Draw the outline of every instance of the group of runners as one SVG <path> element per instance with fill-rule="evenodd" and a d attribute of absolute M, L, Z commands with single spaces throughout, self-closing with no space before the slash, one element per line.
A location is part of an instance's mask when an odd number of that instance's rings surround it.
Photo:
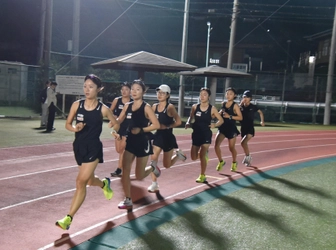
<path fill-rule="evenodd" d="M 169 168 L 179 160 L 185 161 L 187 157 L 183 151 L 179 148 L 172 129 L 181 126 L 182 122 L 173 104 L 169 102 L 171 91 L 170 86 L 163 84 L 156 88 L 158 102 L 151 106 L 142 99 L 147 89 L 142 79 L 135 80 L 130 84 L 125 82 L 121 87 L 121 96 L 114 99 L 109 108 L 97 99 L 98 94 L 103 88 L 101 81 L 97 76 L 90 74 L 85 79 L 83 88 L 86 99 L 78 100 L 72 104 L 66 123 L 66 129 L 75 133 L 75 139 L 73 143 L 74 153 L 79 169 L 76 181 L 76 190 L 72 200 L 69 212 L 65 217 L 57 221 L 56 225 L 65 230 L 69 229 L 74 216 L 85 199 L 87 185 L 101 187 L 105 196 L 109 200 L 113 195 L 109 178 L 100 179 L 93 173 L 98 164 L 103 162 L 103 146 L 99 138 L 102 131 L 102 118 L 107 117 L 110 121 L 108 125 L 112 130 L 111 134 L 115 137 L 115 148 L 119 155 L 118 168 L 110 175 L 121 177 L 125 199 L 118 204 L 119 209 L 131 209 L 133 205 L 132 201 L 130 175 L 133 162 L 135 161 L 135 177 L 140 180 L 151 174 L 152 182 L 148 188 L 148 192 L 157 192 L 159 188 L 157 179 L 160 175 L 161 171 L 157 164 L 161 152 L 163 151 L 163 167 Z M 254 113 L 259 112 L 262 126 L 264 126 L 264 120 L 263 113 L 254 105 L 250 103 L 252 96 L 250 91 L 245 91 L 241 103 L 237 104 L 234 100 L 237 96 L 235 89 L 231 88 L 226 89 L 226 101 L 222 103 L 222 107 L 219 111 L 209 103 L 211 92 L 208 88 L 202 88 L 200 92 L 199 103 L 192 106 L 189 117 L 184 128 L 192 128 L 192 143 L 190 155 L 192 160 L 200 159 L 201 173 L 195 182 L 202 183 L 206 182 L 206 171 L 208 160 L 208 152 L 212 139 L 212 129 L 218 128 L 215 141 L 215 151 L 219 161 L 216 168 L 219 172 L 225 164 L 221 152 L 220 146 L 223 140 L 227 138 L 232 158 L 231 171 L 237 171 L 237 153 L 235 147 L 236 138 L 239 134 L 235 121 L 241 121 L 241 144 L 245 153 L 243 163 L 249 166 L 252 162 L 247 142 L 254 136 Z M 149 155 L 151 160 L 147 166 Z M 152 131 L 156 131 L 153 135 Z"/>

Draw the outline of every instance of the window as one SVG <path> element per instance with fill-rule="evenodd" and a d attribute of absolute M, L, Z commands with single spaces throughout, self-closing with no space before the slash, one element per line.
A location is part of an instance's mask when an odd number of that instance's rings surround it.
<path fill-rule="evenodd" d="M 15 68 L 8 68 L 8 74 L 17 74 L 17 69 Z"/>

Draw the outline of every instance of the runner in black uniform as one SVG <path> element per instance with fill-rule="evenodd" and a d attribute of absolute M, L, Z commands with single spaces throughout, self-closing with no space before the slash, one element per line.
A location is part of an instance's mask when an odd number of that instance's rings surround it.
<path fill-rule="evenodd" d="M 250 91 L 246 90 L 243 94 L 243 98 L 240 104 L 241 111 L 243 116 L 243 120 L 241 122 L 241 145 L 244 151 L 245 155 L 245 156 L 242 163 L 246 165 L 246 166 L 250 166 L 251 165 L 252 157 L 251 157 L 248 145 L 248 141 L 255 135 L 254 122 L 255 113 L 257 112 L 259 113 L 261 122 L 260 121 L 261 126 L 265 126 L 263 112 L 255 105 L 251 103 L 250 103 L 252 99 L 252 95 Z"/>
<path fill-rule="evenodd" d="M 209 100 L 211 93 L 210 89 L 206 88 L 201 88 L 200 93 L 200 103 L 192 106 L 190 114 L 185 126 L 186 129 L 192 127 L 193 131 L 192 136 L 191 159 L 195 161 L 195 160 L 200 159 L 201 167 L 201 173 L 195 182 L 202 183 L 206 182 L 206 177 L 205 173 L 207 165 L 208 160 L 208 150 L 212 140 L 212 129 L 220 126 L 223 122 L 222 118 L 215 107 L 209 104 Z M 212 118 L 217 118 L 217 123 L 211 123 Z M 194 120 L 193 124 L 190 123 Z"/>
<path fill-rule="evenodd" d="M 216 135 L 215 146 L 215 151 L 218 158 L 219 162 L 216 168 L 217 171 L 220 171 L 225 164 L 225 162 L 222 158 L 222 155 L 220 146 L 223 140 L 227 137 L 228 141 L 229 149 L 232 155 L 231 171 L 237 171 L 237 163 L 236 159 L 237 155 L 237 152 L 235 148 L 236 138 L 239 134 L 239 132 L 236 126 L 236 121 L 242 121 L 242 115 L 238 104 L 233 101 L 236 97 L 236 89 L 229 87 L 231 88 L 226 89 L 226 96 L 227 102 L 222 102 L 222 108 L 220 112 L 224 119 L 224 123 L 220 126 Z"/>
<path fill-rule="evenodd" d="M 122 161 L 123 167 L 122 182 L 125 195 L 125 200 L 119 203 L 118 208 L 123 209 L 131 209 L 133 205 L 131 198 L 131 191 L 130 174 L 133 161 L 136 157 L 136 164 L 135 175 L 138 180 L 140 180 L 144 178 L 152 172 L 158 177 L 160 174 L 160 169 L 155 166 L 146 167 L 149 155 L 153 153 L 150 139 L 151 131 L 161 128 L 159 122 L 154 112 L 149 104 L 143 101 L 143 96 L 146 91 L 146 87 L 142 80 L 136 80 L 132 83 L 131 90 L 131 95 L 134 101 L 125 105 L 117 121 L 123 122 L 125 119 L 129 120 L 129 125 L 127 135 L 126 146 Z M 151 125 L 148 125 L 150 121 Z"/>
<path fill-rule="evenodd" d="M 91 74 L 85 77 L 84 87 L 85 99 L 74 102 L 71 107 L 66 123 L 66 129 L 72 132 L 75 132 L 75 140 L 73 143 L 73 148 L 76 160 L 79 167 L 79 172 L 76 181 L 76 190 L 71 205 L 69 213 L 62 219 L 57 221 L 56 225 L 65 230 L 69 229 L 73 217 L 84 201 L 86 194 L 86 189 L 87 185 L 94 186 L 98 186 L 102 188 L 105 196 L 108 200 L 112 198 L 113 192 L 110 186 L 110 181 L 108 177 L 102 180 L 95 176 L 94 172 L 98 164 L 103 162 L 103 146 L 99 138 L 102 130 L 103 117 L 107 117 L 110 121 L 110 126 L 113 125 L 113 129 L 117 131 L 119 130 L 119 123 L 117 122 L 109 108 L 102 103 L 97 98 L 98 92 L 103 88 L 100 79 L 96 76 Z M 73 126 L 73 120 L 76 119 L 76 125 Z"/>
<path fill-rule="evenodd" d="M 173 104 L 169 103 L 169 99 L 171 90 L 168 85 L 163 84 L 156 89 L 157 93 L 157 98 L 160 103 L 153 104 L 152 108 L 156 115 L 159 121 L 160 125 L 160 129 L 157 130 L 154 136 L 153 143 L 153 149 L 154 153 L 151 157 L 151 165 L 156 166 L 158 161 L 159 155 L 163 149 L 163 166 L 166 168 L 170 168 L 179 159 L 185 161 L 186 157 L 182 150 L 176 150 L 176 152 L 173 156 L 173 151 L 178 148 L 177 142 L 175 137 L 173 133 L 173 128 L 180 126 L 182 122 Z M 152 184 L 148 188 L 148 192 L 155 192 L 159 191 L 159 187 L 157 183 L 157 179 L 155 175 L 151 173 L 152 180 Z"/>
<path fill-rule="evenodd" d="M 118 154 L 119 152 L 119 160 L 117 169 L 112 173 L 111 174 L 112 177 L 120 177 L 122 172 L 122 158 L 126 145 L 126 131 L 128 126 L 127 121 L 129 120 L 125 119 L 123 123 L 120 124 L 120 128 L 118 132 L 120 136 L 120 140 L 115 140 L 115 147 Z M 131 85 L 126 82 L 122 84 L 121 89 L 121 96 L 115 98 L 112 103 L 110 108 L 112 111 L 115 117 L 118 118 L 125 104 L 131 101 L 130 94 Z"/>

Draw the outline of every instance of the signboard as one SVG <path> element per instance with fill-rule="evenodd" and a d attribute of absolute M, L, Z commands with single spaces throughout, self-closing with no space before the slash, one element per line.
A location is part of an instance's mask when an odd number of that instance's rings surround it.
<path fill-rule="evenodd" d="M 209 61 L 211 64 L 218 64 L 221 62 L 219 61 L 221 60 L 217 59 L 210 58 Z"/>
<path fill-rule="evenodd" d="M 83 87 L 85 76 L 62 75 L 56 75 L 57 89 L 55 90 L 61 94 L 70 95 L 83 95 Z"/>
<path fill-rule="evenodd" d="M 235 70 L 240 71 L 246 73 L 247 73 L 248 67 L 248 65 L 247 64 L 237 63 L 233 63 L 232 65 L 232 69 Z"/>

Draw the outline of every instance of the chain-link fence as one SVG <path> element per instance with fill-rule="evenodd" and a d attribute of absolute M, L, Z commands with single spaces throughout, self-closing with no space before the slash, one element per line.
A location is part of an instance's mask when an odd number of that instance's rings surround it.
<path fill-rule="evenodd" d="M 290 73 L 292 74 L 261 72 L 252 72 L 253 77 L 247 78 L 231 78 L 231 86 L 235 88 L 238 94 L 237 101 L 241 99 L 242 93 L 246 90 L 250 90 L 253 94 L 253 102 L 257 104 L 264 112 L 266 121 L 273 122 L 314 123 L 323 123 L 327 80 L 327 75 L 316 75 L 312 78 L 308 78 L 308 74 Z M 0 63 L 0 104 L 3 106 L 24 106 L 39 110 L 40 106 L 39 95 L 45 84 L 41 80 L 41 75 L 40 68 L 36 66 L 30 66 L 18 63 Z M 130 82 L 138 77 L 135 72 L 123 71 L 118 72 L 111 70 L 91 70 L 87 73 L 95 73 L 100 76 L 105 84 L 105 89 L 100 95 L 105 103 L 109 104 L 116 96 L 120 95 L 120 83 L 126 81 Z M 171 98 L 171 102 L 177 104 L 179 100 L 179 75 L 174 73 L 145 73 L 145 82 L 149 89 L 144 99 L 152 103 L 156 101 L 155 88 L 162 84 L 167 84 L 172 88 Z M 188 116 L 191 105 L 198 102 L 199 91 L 204 85 L 204 77 L 185 77 L 185 97 L 184 95 L 185 108 L 184 115 Z M 221 102 L 225 100 L 225 78 L 217 78 L 216 103 L 219 107 Z M 333 95 L 330 118 L 331 123 L 336 124 L 336 99 Z M 64 109 L 67 113 L 76 96 L 66 96 Z M 62 96 L 58 96 L 60 109 L 62 104 Z M 336 88 L 334 79 L 333 84 L 333 89 Z M 208 79 L 208 86 L 212 82 Z"/>

